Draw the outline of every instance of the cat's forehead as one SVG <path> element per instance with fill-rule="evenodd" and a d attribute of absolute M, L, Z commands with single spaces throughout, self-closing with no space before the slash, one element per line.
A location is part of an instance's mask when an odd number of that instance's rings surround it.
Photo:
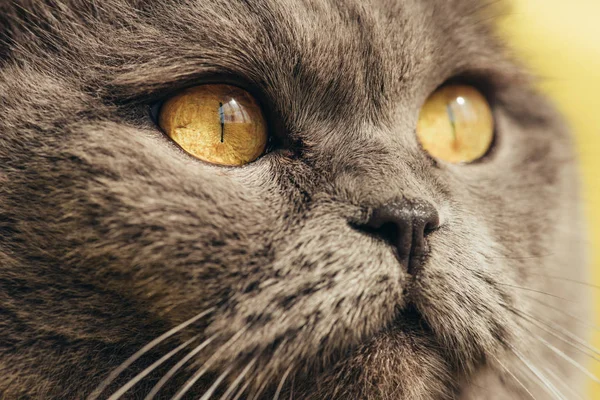
<path fill-rule="evenodd" d="M 114 49 L 117 53 L 121 50 L 132 59 L 128 68 L 112 77 L 113 86 L 127 94 L 166 89 L 194 82 L 208 75 L 228 75 L 242 78 L 258 85 L 269 96 L 277 98 L 278 108 L 288 110 L 298 107 L 313 116 L 343 116 L 349 113 L 370 117 L 381 110 L 384 103 L 408 90 L 405 82 L 439 84 L 454 73 L 468 68 L 492 68 L 500 63 L 488 25 L 492 9 L 485 1 L 463 0 L 377 0 L 369 1 L 277 0 L 249 1 L 231 0 L 224 1 L 172 3 L 146 3 L 133 33 L 121 32 Z"/>

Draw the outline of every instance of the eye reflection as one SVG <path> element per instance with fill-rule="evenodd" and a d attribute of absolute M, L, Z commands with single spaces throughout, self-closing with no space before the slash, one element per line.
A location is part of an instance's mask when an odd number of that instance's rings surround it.
<path fill-rule="evenodd" d="M 250 118 L 248 114 L 243 107 L 240 106 L 236 100 L 232 98 L 226 103 L 220 103 L 220 114 L 222 115 L 221 119 L 221 123 L 245 123 L 249 122 Z"/>

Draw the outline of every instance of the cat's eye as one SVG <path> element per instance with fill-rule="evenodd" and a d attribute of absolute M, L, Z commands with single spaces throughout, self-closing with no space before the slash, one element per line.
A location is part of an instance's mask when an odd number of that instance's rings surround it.
<path fill-rule="evenodd" d="M 421 110 L 417 126 L 417 136 L 423 148 L 434 158 L 451 163 L 468 163 L 476 161 L 486 155 L 492 144 L 495 130 L 493 113 L 487 100 L 478 90 L 471 86 L 463 85 L 448 85 L 440 88 L 430 96 Z"/>
<path fill-rule="evenodd" d="M 165 133 L 183 149 L 197 158 L 210 163 L 231 166 L 240 166 L 252 162 L 264 153 L 268 138 L 267 125 L 261 109 L 255 98 L 248 92 L 238 87 L 224 84 L 207 84 L 186 89 L 165 101 L 159 111 L 158 124 Z"/>

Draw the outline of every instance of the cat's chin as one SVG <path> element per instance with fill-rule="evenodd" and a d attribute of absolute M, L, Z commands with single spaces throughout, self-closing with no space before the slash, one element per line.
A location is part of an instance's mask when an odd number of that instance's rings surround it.
<path fill-rule="evenodd" d="M 427 324 L 413 306 L 399 313 L 393 323 L 358 346 L 345 352 L 331 355 L 329 365 L 319 368 L 308 368 L 292 377 L 293 385 L 287 385 L 280 394 L 279 398 L 318 399 L 334 398 L 347 399 L 394 399 L 398 398 L 419 399 L 450 398 L 456 391 L 455 372 L 448 360 L 445 349 L 437 342 L 434 335 Z M 265 398 L 273 398 L 279 386 L 276 379 L 265 392 Z"/>
<path fill-rule="evenodd" d="M 382 331 L 338 360 L 334 365 L 315 377 L 309 374 L 296 377 L 293 398 L 309 399 L 340 398 L 365 399 L 394 399 L 398 398 L 417 399 L 451 398 L 456 391 L 455 372 L 448 360 L 445 349 L 438 343 L 427 325 L 417 312 L 412 308 L 407 311 L 401 312 L 395 322 L 388 328 Z"/>

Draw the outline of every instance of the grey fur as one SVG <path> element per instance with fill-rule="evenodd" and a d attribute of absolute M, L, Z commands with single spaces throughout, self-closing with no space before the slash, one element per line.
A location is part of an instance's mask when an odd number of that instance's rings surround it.
<path fill-rule="evenodd" d="M 434 399 L 529 398 L 521 387 L 501 366 L 509 368 L 538 399 L 549 396 L 511 351 L 522 353 L 540 368 L 550 366 L 571 386 L 576 387 L 580 375 L 536 339 L 537 334 L 575 358 L 574 349 L 516 314 L 523 312 L 578 333 L 572 319 L 541 304 L 540 300 L 567 312 L 585 314 L 583 289 L 546 275 L 582 280 L 584 258 L 576 169 L 568 132 L 552 108 L 530 88 L 529 78 L 510 60 L 491 25 L 501 6 L 474 0 L 217 0 L 145 1 L 19 0 L 0 3 L 0 398 L 83 399 L 118 365 L 154 337 L 212 306 L 215 312 L 140 359 L 102 395 L 106 395 L 188 337 L 218 335 L 216 340 L 166 386 L 160 398 L 167 398 L 228 339 L 246 327 L 239 341 L 222 351 L 210 373 L 189 392 L 198 398 L 229 365 L 234 369 L 224 388 L 253 357 L 259 360 L 250 371 L 249 394 L 265 383 L 263 398 L 271 398 L 286 370 L 290 370 L 281 398 L 310 399 Z M 275 150 L 244 168 L 214 167 L 190 158 L 169 142 L 149 118 L 148 106 L 181 88 L 220 76 L 237 79 L 260 94 L 272 124 Z M 494 102 L 498 133 L 494 150 L 481 162 L 469 165 L 449 165 L 432 161 L 419 147 L 414 132 L 420 106 L 437 86 L 459 76 L 482 87 Z M 431 254 L 419 274 L 411 276 L 400 266 L 387 244 L 352 228 L 366 221 L 374 206 L 399 198 L 428 200 L 440 213 L 442 227 L 429 237 Z M 167 369 L 158 369 L 124 397 L 141 399 Z M 569 303 L 538 291 L 574 300 Z"/>

